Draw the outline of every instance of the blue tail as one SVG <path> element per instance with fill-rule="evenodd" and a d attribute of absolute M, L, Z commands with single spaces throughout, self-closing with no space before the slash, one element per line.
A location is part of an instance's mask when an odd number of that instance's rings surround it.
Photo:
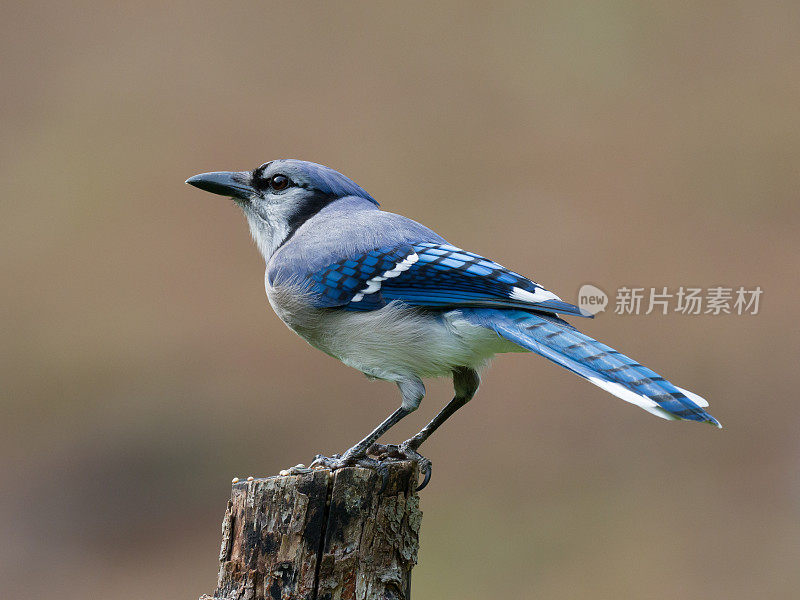
<path fill-rule="evenodd" d="M 566 322 L 557 317 L 542 313 L 534 313 L 518 310 L 480 308 L 461 310 L 465 318 L 474 324 L 494 330 L 501 336 L 554 362 L 585 378 L 607 391 L 660 417 L 673 420 L 689 420 L 709 423 L 721 427 L 720 423 L 703 409 L 708 403 L 699 396 L 676 386 L 654 372 L 608 346 L 581 333 Z"/>

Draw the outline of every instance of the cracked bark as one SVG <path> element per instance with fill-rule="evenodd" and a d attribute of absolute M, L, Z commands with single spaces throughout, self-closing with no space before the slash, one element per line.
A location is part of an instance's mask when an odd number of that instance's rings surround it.
<path fill-rule="evenodd" d="M 236 600 L 407 600 L 410 596 L 411 570 L 416 563 L 422 514 L 419 509 L 419 498 L 416 492 L 418 474 L 413 462 L 388 463 L 389 479 L 386 489 L 379 494 L 382 478 L 372 470 L 356 467 L 336 471 L 316 470 L 301 474 L 240 481 L 234 484 L 223 521 L 218 582 L 213 596 L 202 596 L 201 600 L 223 599 Z"/>

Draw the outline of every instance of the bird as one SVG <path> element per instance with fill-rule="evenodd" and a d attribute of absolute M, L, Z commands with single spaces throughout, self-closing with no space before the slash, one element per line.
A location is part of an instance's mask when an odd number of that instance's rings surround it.
<path fill-rule="evenodd" d="M 256 245 L 265 261 L 265 291 L 276 316 L 311 345 L 371 378 L 395 383 L 400 393 L 400 406 L 366 436 L 341 454 L 317 455 L 310 466 L 335 470 L 354 465 L 373 467 L 384 459 L 415 460 L 424 476 L 420 490 L 430 481 L 431 462 L 417 450 L 445 421 L 474 397 L 480 384 L 480 372 L 496 354 L 518 352 L 538 354 L 623 400 L 663 419 L 703 422 L 722 427 L 705 409 L 709 404 L 703 397 L 675 385 L 638 362 L 579 331 L 563 318 L 593 316 L 533 281 L 478 254 L 457 247 L 427 227 L 407 217 L 383 210 L 374 198 L 348 177 L 325 165 L 294 159 L 277 159 L 249 171 L 223 171 L 198 174 L 186 180 L 187 185 L 233 199 L 243 212 Z M 455 395 L 418 434 L 395 446 L 376 443 L 392 427 L 419 407 L 425 393 L 424 378 L 452 377 Z"/>

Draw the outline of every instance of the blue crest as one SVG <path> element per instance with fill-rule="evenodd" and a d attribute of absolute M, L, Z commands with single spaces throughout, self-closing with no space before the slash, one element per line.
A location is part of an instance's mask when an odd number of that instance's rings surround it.
<path fill-rule="evenodd" d="M 367 200 L 378 206 L 378 202 L 356 183 L 344 175 L 326 166 L 311 162 L 293 159 L 279 159 L 269 163 L 270 167 L 277 166 L 289 176 L 297 181 L 302 181 L 306 186 L 311 187 L 326 195 L 337 197 L 356 196 Z"/>

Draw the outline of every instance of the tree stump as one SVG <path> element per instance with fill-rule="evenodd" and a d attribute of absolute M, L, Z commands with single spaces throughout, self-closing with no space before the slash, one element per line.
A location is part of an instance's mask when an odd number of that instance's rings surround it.
<path fill-rule="evenodd" d="M 417 559 L 418 539 L 422 516 L 416 492 L 418 473 L 412 462 L 387 463 L 389 474 L 387 487 L 382 491 L 383 478 L 375 471 L 358 467 L 341 469 L 333 473 L 327 470 L 311 470 L 299 474 L 235 481 L 223 520 L 219 578 L 213 599 L 244 600 L 407 600 L 410 596 L 411 571 Z M 200 600 L 213 600 L 205 594 Z"/>

